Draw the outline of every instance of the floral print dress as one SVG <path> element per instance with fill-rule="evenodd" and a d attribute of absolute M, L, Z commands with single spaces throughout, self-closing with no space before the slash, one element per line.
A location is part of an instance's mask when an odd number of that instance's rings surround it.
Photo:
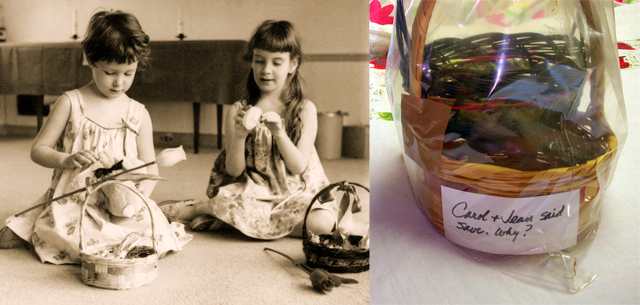
<path fill-rule="evenodd" d="M 281 238 L 291 233 L 296 225 L 302 221 L 307 208 L 314 196 L 329 183 L 321 164 L 317 152 L 313 149 L 307 168 L 302 174 L 295 175 L 288 171 L 280 154 L 276 143 L 270 131 L 263 123 L 259 123 L 257 127 L 250 132 L 245 143 L 245 153 L 246 169 L 241 175 L 235 178 L 228 175 L 225 168 L 226 150 L 222 151 L 215 161 L 211 172 L 209 185 L 207 190 L 208 204 L 211 214 L 234 227 L 249 237 L 267 240 Z M 322 208 L 330 210 L 336 213 L 337 205 L 330 198 L 322 199 Z M 235 105 L 240 107 L 244 105 Z"/>
<path fill-rule="evenodd" d="M 107 199 L 101 191 L 95 191 L 89 196 L 85 214 L 82 221 L 82 249 L 89 253 L 92 247 L 97 248 L 121 243 L 126 236 L 132 232 L 142 232 L 149 246 L 152 229 L 150 217 L 153 216 L 156 249 L 161 256 L 170 251 L 181 250 L 182 246 L 191 240 L 192 236 L 185 233 L 184 225 L 177 223 L 169 224 L 164 215 L 155 202 L 148 198 L 144 198 L 151 208 L 151 214 L 145 204 L 134 216 L 129 218 L 117 217 L 110 214 L 106 207 Z M 7 220 L 7 226 L 19 236 L 32 243 L 41 261 L 56 264 L 75 264 L 80 262 L 79 237 L 79 225 L 82 206 L 85 200 L 86 192 L 81 193 L 53 202 L 45 207 L 37 208 L 26 213 L 12 216 Z M 84 116 L 84 102 L 78 89 L 64 93 L 71 99 L 71 113 L 64 132 L 57 144 L 56 150 L 67 153 L 72 153 L 82 150 L 91 150 L 96 153 L 109 149 L 119 161 L 125 156 L 137 157 L 136 135 L 140 125 L 140 118 L 145 106 L 131 98 L 125 125 L 121 128 L 104 128 Z M 65 169 L 54 169 L 51 186 L 35 205 L 85 186 L 83 182 L 74 179 L 77 170 Z"/>

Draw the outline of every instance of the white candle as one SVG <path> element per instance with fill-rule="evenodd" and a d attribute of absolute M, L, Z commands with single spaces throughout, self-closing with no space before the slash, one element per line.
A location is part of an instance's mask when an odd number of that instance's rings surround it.
<path fill-rule="evenodd" d="M 184 33 L 184 26 L 183 22 L 182 11 L 181 6 L 178 10 L 178 35 Z"/>
<path fill-rule="evenodd" d="M 76 20 L 77 11 L 75 10 L 73 10 L 72 15 L 72 36 L 78 35 L 77 34 L 77 18 Z"/>

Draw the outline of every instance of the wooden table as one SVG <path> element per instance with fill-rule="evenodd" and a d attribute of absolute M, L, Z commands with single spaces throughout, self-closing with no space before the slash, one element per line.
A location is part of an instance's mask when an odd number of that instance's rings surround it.
<path fill-rule="evenodd" d="M 159 41 L 150 43 L 151 53 L 150 67 L 144 71 L 138 71 L 132 87 L 127 93 L 131 97 L 143 103 L 164 102 L 188 102 L 193 104 L 194 130 L 194 152 L 198 154 L 200 122 L 200 103 L 212 103 L 217 105 L 218 148 L 222 147 L 222 108 L 224 104 L 231 104 L 241 97 L 242 86 L 248 74 L 249 65 L 238 59 L 247 42 L 240 40 L 208 40 L 206 41 Z M 82 51 L 79 41 L 58 43 L 4 44 L 0 44 L 0 94 L 33 95 L 61 95 L 66 91 L 81 87 L 91 80 L 91 71 L 87 66 L 82 64 Z M 42 111 L 38 116 L 38 129 L 42 121 Z"/>

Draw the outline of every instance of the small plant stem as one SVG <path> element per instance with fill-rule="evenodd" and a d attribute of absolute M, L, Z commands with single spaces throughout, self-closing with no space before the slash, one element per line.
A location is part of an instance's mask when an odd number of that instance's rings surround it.
<path fill-rule="evenodd" d="M 270 251 L 274 252 L 283 256 L 293 263 L 295 265 L 310 275 L 312 271 L 311 270 L 308 266 L 303 265 L 299 263 L 298 263 L 289 256 L 276 250 L 269 248 L 264 248 L 265 251 Z"/>
<path fill-rule="evenodd" d="M 69 197 L 73 195 L 87 190 L 87 187 L 83 187 L 83 188 L 67 193 L 37 205 L 31 207 L 15 215 L 16 217 L 24 214 L 30 211 L 39 207 L 45 206 L 55 201 Z M 153 161 L 130 169 L 124 170 L 116 174 L 110 176 L 106 176 L 92 184 L 91 183 L 91 187 L 93 187 L 104 181 L 112 180 L 119 176 L 139 169 L 145 167 L 155 164 L 155 161 Z"/>
<path fill-rule="evenodd" d="M 274 252 L 283 256 L 293 263 L 295 265 L 304 271 L 309 275 L 315 270 L 305 265 L 298 263 L 289 256 L 276 250 L 269 248 L 264 248 L 265 251 L 270 251 Z M 331 274 L 325 270 L 323 269 L 322 269 L 325 273 L 333 277 L 340 279 L 342 283 L 347 284 L 354 284 L 358 283 L 358 281 L 353 279 L 341 277 Z M 322 268 L 318 268 L 316 269 L 320 269 Z"/>

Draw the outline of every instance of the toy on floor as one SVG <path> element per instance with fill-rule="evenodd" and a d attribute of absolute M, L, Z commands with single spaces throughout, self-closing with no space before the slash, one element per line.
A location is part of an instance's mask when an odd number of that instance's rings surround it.
<path fill-rule="evenodd" d="M 354 279 L 346 278 L 334 275 L 325 270 L 321 268 L 311 268 L 303 264 L 297 262 L 289 256 L 283 253 L 273 249 L 269 248 L 264 248 L 265 251 L 270 251 L 278 254 L 286 258 L 296 266 L 302 270 L 309 275 L 313 288 L 320 292 L 330 292 L 334 287 L 338 287 L 342 284 L 356 284 L 359 282 Z"/>

